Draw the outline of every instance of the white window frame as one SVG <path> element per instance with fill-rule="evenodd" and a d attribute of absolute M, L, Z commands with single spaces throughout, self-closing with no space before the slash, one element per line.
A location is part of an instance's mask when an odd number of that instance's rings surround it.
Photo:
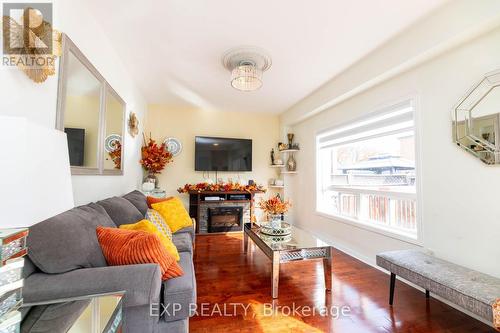
<path fill-rule="evenodd" d="M 316 188 L 315 193 L 315 211 L 316 215 L 326 218 L 332 221 L 339 222 L 386 236 L 419 246 L 423 246 L 423 227 L 422 218 L 423 214 L 422 195 L 422 177 L 421 130 L 420 110 L 418 97 L 413 95 L 390 103 L 374 111 L 335 126 L 326 128 L 316 133 L 315 138 L 315 168 Z M 416 201 L 416 207 L 417 211 L 416 218 L 417 231 L 415 235 L 397 232 L 393 229 L 360 220 L 337 214 L 321 211 L 319 199 L 322 195 L 322 183 L 320 165 L 320 149 L 319 138 L 326 133 L 344 129 L 391 112 L 400 105 L 409 102 L 413 109 L 414 121 L 415 163 L 416 184 L 415 188 L 416 192 L 413 196 Z M 378 192 L 380 195 L 385 193 Z M 389 197 L 391 192 L 388 191 Z M 365 193 L 369 191 L 361 191 Z"/>

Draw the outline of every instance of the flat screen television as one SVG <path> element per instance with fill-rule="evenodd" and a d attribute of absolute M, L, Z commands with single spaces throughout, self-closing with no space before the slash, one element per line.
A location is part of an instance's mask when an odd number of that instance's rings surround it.
<path fill-rule="evenodd" d="M 85 135 L 85 129 L 79 128 L 65 128 L 64 131 L 67 136 L 69 154 L 70 166 L 83 166 L 84 164 Z"/>
<path fill-rule="evenodd" d="M 197 136 L 195 139 L 195 171 L 230 171 L 237 172 L 252 171 L 252 140 L 248 139 L 216 138 L 218 137 L 205 137 Z"/>

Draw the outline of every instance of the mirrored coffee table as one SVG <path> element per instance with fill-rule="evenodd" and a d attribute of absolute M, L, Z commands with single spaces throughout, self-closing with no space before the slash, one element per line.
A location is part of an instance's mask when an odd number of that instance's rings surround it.
<path fill-rule="evenodd" d="M 291 227 L 291 234 L 286 236 L 272 236 L 262 233 L 258 224 L 245 223 L 244 228 L 244 252 L 247 253 L 248 249 L 248 239 L 250 238 L 255 244 L 272 262 L 272 275 L 271 279 L 272 293 L 272 298 L 278 298 L 279 274 L 280 263 L 314 259 L 323 259 L 325 286 L 326 290 L 332 290 L 332 280 L 333 268 L 332 247 L 328 245 L 312 234 L 297 227 Z"/>
<path fill-rule="evenodd" d="M 73 333 L 120 333 L 122 330 L 122 302 L 125 292 L 120 291 L 111 293 L 100 294 L 51 300 L 42 302 L 32 303 L 25 303 L 20 309 L 28 311 L 21 324 L 21 332 L 30 332 Z"/>

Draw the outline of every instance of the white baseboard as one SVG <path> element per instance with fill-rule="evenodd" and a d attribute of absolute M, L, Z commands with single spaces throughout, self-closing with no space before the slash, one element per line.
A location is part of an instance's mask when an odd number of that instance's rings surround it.
<path fill-rule="evenodd" d="M 313 234 L 330 245 L 352 257 L 390 276 L 390 272 L 376 265 L 376 258 L 372 258 L 364 255 L 353 249 L 343 244 L 339 244 L 339 243 L 328 238 L 323 235 L 319 236 L 313 231 L 303 226 L 299 226 L 303 229 Z M 492 322 L 489 322 L 483 318 L 441 297 L 432 293 L 431 294 L 432 297 L 457 310 L 464 313 L 473 318 L 489 326 L 494 328 Z M 425 293 L 425 289 L 408 281 L 397 276 L 398 280 L 408 285 Z M 333 262 L 335 266 L 335 258 Z M 393 305 L 397 307 L 397 304 Z M 389 278 L 388 283 L 389 285 Z"/>

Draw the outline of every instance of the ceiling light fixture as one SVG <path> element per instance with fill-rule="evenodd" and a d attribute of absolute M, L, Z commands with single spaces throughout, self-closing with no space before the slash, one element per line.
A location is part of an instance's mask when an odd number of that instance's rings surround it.
<path fill-rule="evenodd" d="M 239 47 L 227 51 L 223 57 L 222 62 L 225 68 L 231 71 L 231 86 L 238 90 L 247 92 L 259 89 L 263 85 L 262 78 L 263 72 L 270 68 L 271 64 L 272 64 L 271 59 L 264 50 L 254 47 Z"/>

